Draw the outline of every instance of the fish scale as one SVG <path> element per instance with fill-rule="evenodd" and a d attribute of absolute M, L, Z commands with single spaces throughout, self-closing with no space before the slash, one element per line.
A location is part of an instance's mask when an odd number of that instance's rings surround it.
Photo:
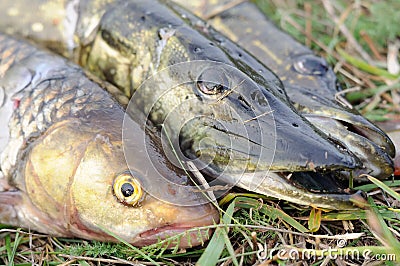
<path fill-rule="evenodd" d="M 53 124 L 61 120 L 69 117 L 80 116 L 84 114 L 90 119 L 90 112 L 103 108 L 112 108 L 117 104 L 110 98 L 105 98 L 106 92 L 99 90 L 93 90 L 93 83 L 87 79 L 81 79 L 85 76 L 79 68 L 72 66 L 56 65 L 50 64 L 42 67 L 48 72 L 46 73 L 51 79 L 41 76 L 42 81 L 37 84 L 33 84 L 27 87 L 15 87 L 15 95 L 10 94 L 14 102 L 19 102 L 14 110 L 9 123 L 10 135 L 18 139 L 9 143 L 2 155 L 2 169 L 5 175 L 11 175 L 10 169 L 15 167 L 18 161 L 17 158 L 22 155 L 11 152 L 12 156 L 7 155 L 8 151 L 16 150 L 23 151 L 23 146 L 32 141 L 39 136 Z M 3 37 L 0 41 L 0 45 L 2 48 L 2 55 L 9 52 L 14 56 L 9 56 L 3 59 L 0 64 L 12 68 L 15 61 L 20 65 L 13 69 L 13 73 L 23 70 L 23 75 L 21 79 L 29 78 L 32 81 L 36 79 L 36 73 L 29 71 L 24 64 L 24 59 L 37 56 L 41 56 L 41 52 L 36 52 L 36 56 L 33 47 L 23 47 L 23 49 L 14 49 L 9 47 L 20 47 L 17 41 Z M 3 74 L 3 79 L 0 83 L 0 87 L 12 87 L 8 83 L 7 76 Z M 58 87 L 63 89 L 55 91 L 49 96 L 46 92 Z M 80 81 L 79 90 L 76 89 L 75 79 Z M 30 63 L 28 60 L 28 65 L 33 68 L 35 63 Z M 102 101 L 93 101 L 92 98 L 98 98 Z M 50 62 L 51 56 L 43 54 L 44 57 L 48 57 Z M 44 110 L 46 110 L 46 120 L 44 117 Z"/>

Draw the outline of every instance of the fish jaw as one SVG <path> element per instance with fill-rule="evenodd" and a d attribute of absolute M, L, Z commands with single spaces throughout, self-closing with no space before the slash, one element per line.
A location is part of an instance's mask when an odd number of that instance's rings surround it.
<path fill-rule="evenodd" d="M 198 206 L 197 209 L 191 209 L 187 208 L 188 212 L 184 209 L 179 213 L 180 221 L 157 228 L 153 228 L 141 233 L 131 241 L 136 245 L 141 246 L 157 243 L 160 240 L 179 235 L 181 236 L 176 238 L 167 244 L 170 247 L 178 245 L 183 248 L 191 247 L 201 245 L 211 236 L 213 225 L 217 224 L 219 220 L 219 214 L 208 207 L 203 205 L 204 206 Z M 207 214 L 202 216 L 197 216 L 197 212 L 198 212 Z M 195 220 L 192 216 L 196 216 Z"/>
<path fill-rule="evenodd" d="M 223 178 L 230 181 L 228 182 L 236 182 L 238 187 L 258 193 L 302 205 L 311 206 L 315 208 L 320 208 L 334 210 L 349 210 L 358 209 L 366 204 L 365 195 L 361 192 L 354 192 L 350 193 L 335 185 L 331 186 L 326 185 L 323 180 L 317 181 L 325 187 L 319 191 L 310 191 L 310 190 L 296 184 L 290 180 L 291 175 L 289 173 L 279 172 L 256 172 L 254 173 L 246 173 L 243 175 L 236 175 L 224 176 Z M 307 172 L 303 172 L 302 175 L 307 175 Z M 319 178 L 325 178 L 322 174 Z"/>
<path fill-rule="evenodd" d="M 33 205 L 31 199 L 25 194 L 20 191 L 0 191 L 0 210 L 1 222 L 5 224 L 26 228 L 55 236 L 66 237 L 76 237 L 94 240 L 112 242 L 118 242 L 122 239 L 127 242 L 140 247 L 158 243 L 163 240 L 170 238 L 165 243 L 166 248 L 173 248 L 177 246 L 184 248 L 192 247 L 203 245 L 210 237 L 213 231 L 213 226 L 219 222 L 219 214 L 214 208 L 207 204 L 194 207 L 186 207 L 180 208 L 175 220 L 167 221 L 158 224 L 157 226 L 143 227 L 140 232 L 134 229 L 133 236 L 131 231 L 121 231 L 105 226 L 99 221 L 89 224 L 85 222 L 77 211 L 71 212 L 68 220 L 61 216 L 57 217 L 53 216 L 51 217 Z M 171 206 L 169 211 L 175 207 Z"/>
<path fill-rule="evenodd" d="M 251 122 L 252 117 L 243 112 L 232 120 L 242 121 L 242 124 L 233 126 L 226 120 L 214 120 L 209 117 L 205 119 L 199 119 L 182 127 L 180 138 L 180 147 L 190 159 L 199 160 L 217 171 L 229 173 L 242 171 L 246 172 L 271 170 L 272 171 L 297 171 L 322 170 L 353 169 L 359 167 L 359 161 L 343 146 L 338 147 L 328 141 L 326 137 L 299 117 L 293 114 L 291 109 L 286 112 L 286 107 L 279 102 L 275 101 L 270 113 Z M 213 110 L 214 118 L 218 118 L 218 110 Z"/>
<path fill-rule="evenodd" d="M 361 167 L 354 170 L 353 174 L 356 179 L 354 180 L 362 180 L 361 175 L 365 174 L 372 175 L 378 178 L 383 179 L 390 177 L 393 173 L 394 169 L 393 159 L 391 154 L 394 149 L 391 145 L 392 143 L 385 133 L 364 118 L 365 123 L 357 123 L 356 119 L 355 119 L 350 122 L 353 117 L 357 118 L 360 116 L 351 115 L 349 119 L 343 120 L 337 116 L 308 114 L 310 115 L 304 115 L 309 121 L 329 135 L 338 142 L 354 153 L 357 158 L 359 158 L 362 163 Z"/>
<path fill-rule="evenodd" d="M 106 207 L 106 211 L 98 209 L 100 215 L 92 216 L 85 211 L 78 203 L 70 221 L 70 229 L 73 235 L 88 239 L 93 239 L 101 241 L 117 242 L 121 239 L 136 246 L 145 246 L 158 243 L 163 240 L 169 238 L 165 243 L 166 247 L 171 248 L 178 246 L 182 248 L 192 247 L 204 244 L 209 238 L 213 230 L 213 226 L 219 222 L 219 212 L 210 204 L 205 204 L 194 206 L 179 206 L 163 202 L 147 194 L 140 206 L 135 207 L 127 206 L 120 206 L 120 203 L 113 205 L 113 210 Z"/>
<path fill-rule="evenodd" d="M 395 149 L 393 143 L 384 131 L 364 117 L 355 110 L 342 104 L 335 99 L 335 95 L 338 91 L 336 93 L 331 91 L 335 89 L 334 74 L 332 73 L 333 77 L 329 79 L 334 81 L 323 83 L 320 79 L 324 80 L 329 78 L 321 79 L 323 78 L 311 78 L 308 82 L 312 85 L 308 88 L 302 85 L 285 84 L 287 87 L 288 94 L 293 103 L 299 111 L 307 118 L 307 116 L 319 116 L 336 120 L 347 127 L 347 131 L 352 132 L 366 138 L 375 143 L 385 152 L 391 157 L 393 157 L 395 153 Z M 316 91 L 316 85 L 322 91 Z M 321 131 L 325 132 L 325 128 L 320 128 Z"/>
<path fill-rule="evenodd" d="M 382 179 L 386 178 L 392 175 L 393 171 L 393 164 L 392 159 L 395 153 L 395 149 L 392 142 L 385 132 L 369 121 L 350 106 L 338 100 L 336 95 L 340 92 L 336 76 L 325 60 L 308 52 L 293 55 L 286 60 L 285 64 L 289 66 L 285 71 L 280 69 L 277 73 L 284 73 L 283 82 L 290 100 L 299 112 L 316 127 L 344 147 L 353 152 L 362 163 L 360 167 L 354 172 L 356 176 L 363 174 L 370 174 Z"/>

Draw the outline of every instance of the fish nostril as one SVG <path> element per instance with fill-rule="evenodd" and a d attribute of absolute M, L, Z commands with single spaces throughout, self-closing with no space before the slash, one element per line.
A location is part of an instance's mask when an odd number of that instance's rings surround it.
<path fill-rule="evenodd" d="M 240 95 L 239 94 L 238 99 L 242 106 L 248 110 L 251 110 L 251 105 Z"/>
<path fill-rule="evenodd" d="M 299 58 L 293 63 L 293 67 L 295 71 L 301 74 L 308 75 L 317 75 L 321 76 L 325 75 L 329 68 L 325 60 L 322 59 L 313 55 L 304 55 Z"/>
<path fill-rule="evenodd" d="M 295 127 L 299 127 L 299 125 L 295 123 L 292 123 L 292 126 Z"/>

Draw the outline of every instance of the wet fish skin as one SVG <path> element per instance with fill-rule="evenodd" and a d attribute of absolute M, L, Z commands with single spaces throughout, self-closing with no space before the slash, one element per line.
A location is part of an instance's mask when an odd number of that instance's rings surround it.
<path fill-rule="evenodd" d="M 235 65 L 235 61 L 219 49 L 218 44 L 213 43 L 184 23 L 180 17 L 158 2 L 138 1 L 58 1 L 51 3 L 39 0 L 38 11 L 39 16 L 25 17 L 20 21 L 9 15 L 9 9 L 22 13 L 26 1 L 3 2 L 2 10 L 7 13 L 0 25 L 8 32 L 25 36 L 45 43 L 52 39 L 46 32 L 57 32 L 56 37 L 61 36 L 59 48 L 64 54 L 73 53 L 68 56 L 74 59 L 101 78 L 111 82 L 128 93 L 133 91 L 150 75 L 164 67 L 181 62 L 197 60 L 219 61 L 238 68 L 246 73 L 249 78 L 261 86 L 261 91 L 274 111 L 274 116 L 279 126 L 275 135 L 273 126 L 264 119 L 245 124 L 245 132 L 228 132 L 243 136 L 244 142 L 248 137 L 242 135 L 258 136 L 270 132 L 264 140 L 277 138 L 277 148 L 271 170 L 275 171 L 282 170 L 296 171 L 309 170 L 309 164 L 321 169 L 353 169 L 360 164 L 352 155 L 330 143 L 311 125 L 296 113 L 288 101 L 278 78 L 265 67 L 261 66 L 262 75 L 251 70 L 251 66 Z M 201 152 L 209 157 L 215 154 L 226 154 L 226 144 L 232 139 L 227 133 L 217 129 L 213 123 L 203 128 L 204 121 L 199 121 L 185 128 L 186 132 L 181 132 L 181 138 L 185 144 L 192 142 L 185 136 L 192 136 L 197 132 L 197 128 L 202 127 L 204 132 L 208 131 L 208 137 L 216 139 L 222 148 L 216 151 L 211 148 L 199 150 L 200 140 L 190 144 L 183 152 L 190 157 L 195 157 Z M 249 99 L 249 89 L 244 87 L 244 93 L 237 95 L 232 94 L 225 98 L 225 103 L 233 109 L 238 110 L 242 120 L 249 120 L 261 113 L 267 113 L 266 109 L 254 100 Z M 247 170 L 254 169 L 254 162 L 262 161 L 257 165 L 262 169 L 268 168 L 271 160 L 270 149 L 274 149 L 275 143 L 265 143 L 264 148 L 259 145 L 249 146 L 253 150 L 262 150 L 269 146 L 264 153 L 268 155 L 265 159 L 257 152 L 249 158 L 246 146 L 240 140 L 237 144 L 235 157 L 245 159 L 236 161 L 252 161 L 236 166 Z M 158 114 L 168 114 L 177 102 L 183 102 L 188 93 L 194 98 L 202 99 L 202 93 L 195 88 L 187 87 L 179 96 L 169 93 L 169 100 L 163 99 L 164 110 L 159 109 L 159 113 L 152 113 L 150 117 L 154 124 L 158 125 L 166 117 Z M 206 115 L 215 113 L 219 117 L 226 117 L 226 112 L 216 104 L 210 109 L 206 101 L 197 101 L 196 107 L 201 110 L 182 113 L 186 115 L 196 115 L 202 112 Z M 142 111 L 147 112 L 159 95 L 142 90 L 144 103 Z M 225 156 L 219 159 L 215 168 L 223 168 L 230 159 Z M 254 111 L 249 112 L 243 108 L 244 102 L 241 97 L 252 103 Z M 183 123 L 169 125 L 176 137 Z M 301 132 L 305 145 L 299 145 L 296 132 Z M 37 24 L 42 24 L 43 30 L 39 32 L 31 29 Z M 261 130 L 254 130 L 254 123 L 259 123 Z M 250 143 L 260 142 L 255 137 Z M 224 122 L 234 125 L 233 120 Z M 191 118 L 184 116 L 185 121 Z M 294 156 L 297 152 L 301 156 Z M 325 159 L 327 153 L 329 160 Z"/>
<path fill-rule="evenodd" d="M 258 93 L 253 100 L 247 91 L 236 90 L 222 100 L 229 102 L 218 105 L 230 108 L 224 109 L 214 109 L 218 95 L 204 96 L 195 88 L 186 86 L 177 94 L 172 93 L 152 115 L 157 125 L 158 114 L 162 115 L 175 106 L 176 100 L 181 101 L 187 97 L 187 92 L 191 93 L 189 98 L 203 100 L 192 105 L 201 110 L 196 114 L 204 114 L 207 118 L 216 114 L 232 128 L 238 127 L 234 121 L 230 122 L 225 116 L 233 109 L 243 113 L 240 120 L 248 119 L 246 130 L 252 136 L 260 136 L 261 132 L 257 128 L 259 121 L 263 132 L 275 137 L 267 118 L 254 119 L 254 111 L 247 112 L 247 109 L 242 109 L 246 102 L 255 103 L 253 107 L 256 111 L 266 113 L 263 107 L 263 97 L 267 97 L 272 108 L 280 118 L 277 121 L 279 133 L 277 137 L 277 152 L 272 171 L 298 171 L 314 169 L 344 169 L 357 167 L 359 162 L 344 150 L 338 149 L 319 135 L 312 126 L 296 113 L 289 104 L 278 78 L 261 64 L 257 63 L 254 70 L 242 60 L 238 60 L 241 65 L 237 66 L 228 53 L 218 51 L 218 42 L 211 43 L 200 34 L 189 27 L 163 6 L 151 9 L 147 2 L 140 1 L 128 2 L 116 9 L 111 8 L 114 2 L 92 1 L 80 1 L 79 10 L 88 15 L 79 16 L 76 25 L 76 39 L 81 42 L 81 46 L 75 48 L 78 55 L 74 58 L 87 66 L 91 62 L 93 68 L 101 68 L 97 74 L 104 73 L 102 77 L 120 84 L 129 77 L 129 51 L 137 51 L 133 49 L 138 43 L 130 43 L 128 38 L 132 33 L 127 25 L 132 25 L 122 19 L 131 19 L 119 15 L 129 9 L 141 21 L 143 14 L 148 24 L 141 25 L 146 29 L 173 16 L 172 21 L 183 24 L 178 27 L 182 32 L 175 32 L 172 37 L 180 36 L 182 43 L 191 59 L 224 60 L 246 72 L 251 82 L 260 83 L 249 87 Z M 239 140 L 236 149 L 244 145 L 246 153 L 236 153 L 231 167 L 224 178 L 234 185 L 237 181 L 239 186 L 261 193 L 302 204 L 332 209 L 351 209 L 356 208 L 351 202 L 353 195 L 341 194 L 314 193 L 294 186 L 283 174 L 269 171 L 269 161 L 260 166 L 255 163 L 259 158 L 260 146 L 255 145 L 249 164 L 247 139 L 239 137 L 237 132 L 222 131 L 217 123 L 202 127 L 203 120 L 194 120 L 191 129 L 185 132 L 187 137 L 181 142 L 185 145 L 193 139 L 193 134 L 197 139 L 197 143 L 201 143 L 200 131 L 215 139 L 220 145 L 214 143 L 199 150 L 207 155 L 207 147 L 213 156 L 216 147 L 223 147 L 215 153 L 223 155 L 214 162 L 214 167 L 207 167 L 204 171 L 212 176 L 220 176 L 220 171 L 226 164 L 225 154 L 227 150 L 224 146 L 229 139 L 223 137 L 228 134 Z M 139 35 L 136 31 L 134 35 L 149 44 L 141 47 L 154 49 L 154 43 L 164 36 L 172 40 L 171 36 L 162 23 L 164 31 L 157 35 L 157 29 L 145 30 Z M 24 34 L 32 38 L 46 38 L 46 36 L 38 36 L 30 30 L 35 17 L 25 16 L 22 24 L 9 19 L 0 25 L 8 25 L 6 29 L 14 34 L 18 33 L 18 26 L 27 25 L 28 33 Z M 144 106 L 141 110 L 146 112 L 161 92 L 153 91 L 149 88 L 139 98 L 138 106 Z M 51 9 L 39 8 L 47 14 L 40 17 L 45 28 L 53 26 L 58 30 L 63 31 L 61 24 L 52 24 L 51 14 L 58 13 Z M 166 49 L 166 59 L 171 59 L 175 63 L 185 59 L 185 54 L 171 54 L 171 50 Z M 181 110 L 176 118 L 186 120 L 185 115 L 191 113 L 190 105 L 180 105 Z M 269 147 L 264 145 L 267 156 L 274 156 L 267 151 L 274 149 L 275 143 Z M 202 53 L 191 53 L 199 47 L 192 47 L 193 42 L 200 46 Z M 181 123 L 172 124 L 168 127 L 179 131 Z M 243 81 L 237 78 L 232 82 L 235 88 Z M 21 3 L 17 1 L 11 4 L 17 9 L 21 8 Z M 145 57 L 138 63 L 143 64 L 152 60 Z M 298 131 L 302 132 L 303 142 L 298 141 Z M 116 22 L 106 24 L 107 19 L 115 18 Z M 180 42 L 172 42 L 175 52 Z M 97 45 L 103 52 L 99 53 L 95 51 Z M 127 8 L 138 4 L 141 8 Z M 58 46 L 66 54 L 65 46 Z M 168 76 L 179 80 L 180 76 Z M 242 175 L 243 168 L 249 171 Z M 255 167 L 260 171 L 253 174 Z M 148 19 L 156 20 L 149 24 Z M 208 76 L 212 81 L 215 76 Z M 1 10 L 9 10 L 6 6 Z M 143 79 L 142 75 L 147 76 L 142 73 L 139 78 Z M 0 4 L 10 4 L 5 1 Z M 262 76 L 257 71 L 263 71 Z M 255 187 L 261 181 L 262 185 Z M 63 40 L 68 44 L 70 40 Z M 239 49 L 244 55 L 249 56 Z"/>
<path fill-rule="evenodd" d="M 219 214 L 210 203 L 205 204 L 202 194 L 186 191 L 173 187 L 167 182 L 158 182 L 155 176 L 145 176 L 142 171 L 148 168 L 147 164 L 156 164 L 173 181 L 179 180 L 184 183 L 185 179 L 163 163 L 162 156 L 150 148 L 150 157 L 159 159 L 150 161 L 139 160 L 137 165 L 133 162 L 128 166 L 123 152 L 122 127 L 125 111 L 103 87 L 114 89 L 110 84 L 104 83 L 98 84 L 80 68 L 62 58 L 0 33 L 0 89 L 5 97 L 0 109 L 0 115 L 4 130 L 10 133 L 1 139 L 0 212 L 0 223 L 23 227 L 56 236 L 75 237 L 104 241 L 118 241 L 102 230 L 105 228 L 125 240 L 137 246 L 152 244 L 165 237 L 181 233 L 190 228 L 212 224 L 218 221 Z M 112 189 L 114 183 L 122 173 L 142 183 L 150 182 L 155 180 L 160 190 L 171 198 L 176 197 L 190 203 L 194 206 L 181 206 L 169 203 L 145 193 L 138 205 L 129 206 L 115 196 L 117 192 Z M 202 240 L 198 232 L 190 233 L 182 237 L 178 243 L 182 247 L 200 245 L 209 235 L 209 230 L 201 230 Z M 137 124 L 132 123 L 133 134 L 144 135 L 143 131 Z M 144 139 L 138 138 L 138 147 L 143 148 Z M 129 172 L 135 169 L 134 176 Z"/>
<path fill-rule="evenodd" d="M 299 112 L 315 126 L 354 153 L 363 162 L 363 167 L 353 172 L 355 177 L 365 173 L 381 178 L 387 178 L 393 174 L 393 165 L 394 147 L 389 137 L 378 127 L 366 119 L 354 109 L 338 101 L 335 96 L 340 90 L 336 76 L 332 69 L 324 59 L 313 54 L 311 50 L 298 42 L 286 33 L 280 30 L 252 3 L 246 1 L 229 8 L 222 8 L 229 5 L 228 1 L 221 0 L 217 1 L 189 1 L 173 0 L 177 3 L 187 8 L 206 20 L 209 24 L 251 53 L 259 60 L 274 71 L 282 81 L 289 98 Z M 204 34 L 218 36 L 211 28 L 203 27 Z M 225 41 L 224 45 L 233 50 L 230 43 Z M 192 25 L 197 25 L 198 21 L 192 19 Z M 217 9 L 222 11 L 216 13 Z"/>
<path fill-rule="evenodd" d="M 325 143 L 329 149 L 323 148 L 321 136 L 317 136 L 312 128 L 287 105 L 287 100 L 280 86 L 280 81 L 269 70 L 264 68 L 264 76 L 258 76 L 245 66 L 241 68 L 226 54 L 222 52 L 200 34 L 189 27 L 178 17 L 169 10 L 156 2 L 152 3 L 137 1 L 130 1 L 112 7 L 103 15 L 98 32 L 87 56 L 86 67 L 101 77 L 110 80 L 121 88 L 130 87 L 132 91 L 155 71 L 181 62 L 197 60 L 204 60 L 222 62 L 237 67 L 255 79 L 257 78 L 262 87 L 260 97 L 265 97 L 274 112 L 277 128 L 277 144 L 273 163 L 270 167 L 270 156 L 264 159 L 258 153 L 248 159 L 252 163 L 239 164 L 242 160 L 238 160 L 234 164 L 237 168 L 248 169 L 257 164 L 260 170 L 270 169 L 274 171 L 285 169 L 296 171 L 308 169 L 307 163 L 312 161 L 316 168 L 328 168 L 351 167 L 356 163 L 351 158 L 337 154 L 329 143 Z M 184 151 L 186 155 L 194 157 L 199 151 L 195 147 L 199 146 L 202 138 L 198 139 L 198 132 L 207 131 L 207 137 L 216 141 L 209 146 L 214 154 L 216 147 L 223 147 L 217 154 L 224 154 L 224 147 L 233 138 L 227 138 L 226 134 L 221 132 L 213 122 L 203 127 L 204 121 L 196 121 L 194 126 L 188 128 L 181 126 L 197 114 L 210 117 L 214 116 L 221 121 L 226 117 L 226 110 L 219 105 L 210 105 L 210 100 L 206 99 L 193 87 L 181 86 L 178 91 L 171 91 L 163 96 L 162 100 L 155 104 L 161 108 L 150 110 L 159 95 L 153 88 L 142 89 L 136 98 L 144 102 L 142 106 L 140 102 L 135 103 L 134 107 L 151 113 L 149 118 L 155 125 L 160 125 L 176 106 L 182 104 L 187 98 L 200 100 L 191 105 L 190 109 L 180 112 L 183 121 L 169 126 L 173 132 L 172 136 L 178 136 L 190 142 L 194 140 L 189 151 Z M 266 111 L 259 102 L 248 100 L 250 94 L 257 88 L 246 88 L 237 84 L 239 94 L 231 94 L 224 98 L 224 103 L 239 113 L 241 120 L 251 120 L 256 114 L 249 114 L 240 100 L 240 96 L 251 103 L 253 109 L 262 113 Z M 234 128 L 231 132 L 243 136 L 244 140 L 250 137 L 265 134 L 273 129 L 273 125 L 267 124 L 266 119 L 257 119 L 263 132 L 253 132 L 251 123 L 245 124 L 245 132 L 240 132 L 239 126 L 235 127 L 232 118 L 224 121 L 228 123 Z M 293 129 L 294 125 L 298 126 L 304 142 L 309 143 L 306 151 L 302 145 L 298 145 L 297 138 L 290 133 Z M 237 156 L 234 152 L 233 157 L 247 157 L 249 152 L 240 150 L 243 143 L 233 141 L 233 148 L 239 151 Z M 268 137 L 263 137 L 263 147 L 275 147 L 274 138 L 269 132 Z M 132 50 L 135 56 L 125 62 L 119 61 L 117 65 L 112 54 L 116 51 L 123 55 L 120 60 L 132 57 Z M 217 168 L 225 168 L 226 164 L 220 162 L 230 162 L 229 158 L 222 158 L 218 163 L 214 159 Z M 299 157 L 288 150 L 296 150 L 303 158 L 301 162 Z M 127 68 L 134 73 L 130 80 L 125 79 L 130 73 Z M 323 158 L 326 151 L 329 155 L 330 162 Z M 166 44 L 160 48 L 160 43 L 165 40 Z M 203 149 L 201 153 L 206 153 L 208 149 Z M 256 139 L 251 139 L 252 142 L 260 142 Z M 239 80 L 231 83 L 239 84 Z M 212 79 L 211 75 L 204 78 Z M 171 79 L 176 78 L 171 74 Z M 319 143 L 315 143 L 316 138 Z"/>

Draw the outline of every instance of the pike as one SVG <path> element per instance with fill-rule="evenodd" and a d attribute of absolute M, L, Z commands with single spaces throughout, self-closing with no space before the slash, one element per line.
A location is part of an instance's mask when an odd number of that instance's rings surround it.
<path fill-rule="evenodd" d="M 281 79 L 287 94 L 291 102 L 299 112 L 317 128 L 354 153 L 362 163 L 362 167 L 352 172 L 356 180 L 361 180 L 361 174 L 369 174 L 381 179 L 389 178 L 393 173 L 393 159 L 395 152 L 394 146 L 388 135 L 337 96 L 342 92 L 335 74 L 332 69 L 324 59 L 315 55 L 311 50 L 295 40 L 291 36 L 277 28 L 254 4 L 248 1 L 239 1 L 233 2 L 224 0 L 212 1 L 195 1 L 173 0 L 207 21 L 207 25 L 184 9 L 170 3 L 170 7 L 183 16 L 187 17 L 191 24 L 212 39 L 219 40 L 223 49 L 230 53 L 234 59 L 240 59 L 237 55 L 237 44 L 249 52 L 262 63 L 270 68 Z M 252 67 L 257 68 L 257 62 L 249 63 Z M 222 37 L 220 32 L 229 38 L 232 42 Z"/>

